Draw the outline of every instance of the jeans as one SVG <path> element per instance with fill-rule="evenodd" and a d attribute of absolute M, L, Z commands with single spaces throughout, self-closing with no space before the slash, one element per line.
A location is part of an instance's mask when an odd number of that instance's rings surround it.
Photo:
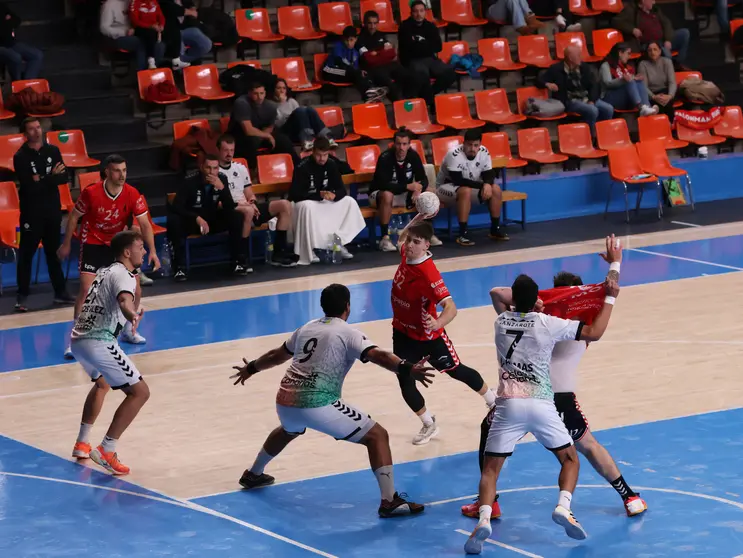
<path fill-rule="evenodd" d="M 690 33 L 688 29 L 682 28 L 675 31 L 671 41 L 671 51 L 678 51 L 678 54 L 676 58 L 679 63 L 683 63 L 686 59 L 690 38 Z M 666 57 L 671 58 L 671 53 L 663 46 L 663 53 Z"/>
<path fill-rule="evenodd" d="M 629 110 L 644 105 L 650 105 L 648 92 L 644 82 L 638 81 L 631 81 L 624 84 L 620 87 L 607 90 L 603 98 L 606 103 L 610 104 L 613 108 L 621 110 Z"/>
<path fill-rule="evenodd" d="M 142 70 L 147 69 L 147 54 L 144 43 L 138 36 L 132 35 L 118 38 L 113 41 L 116 48 L 128 51 L 134 53 L 135 57 L 137 70 Z M 157 60 L 163 58 L 165 49 L 164 43 L 159 42 L 154 45 L 155 56 L 153 57 Z"/>
<path fill-rule="evenodd" d="M 570 113 L 578 113 L 583 120 L 588 124 L 591 131 L 592 136 L 595 137 L 595 122 L 602 120 L 607 120 L 613 118 L 614 108 L 606 102 L 598 99 L 594 104 L 585 103 L 580 101 L 569 101 L 566 106 L 566 111 Z"/>
<path fill-rule="evenodd" d="M 720 35 L 729 35 L 730 29 L 729 31 L 730 24 L 729 19 L 728 4 L 728 0 L 716 0 L 714 9 L 720 30 Z M 730 3 L 740 3 L 734 1 Z"/>
<path fill-rule="evenodd" d="M 285 134 L 294 142 L 303 142 L 312 140 L 316 137 L 330 137 L 330 131 L 326 126 L 315 109 L 311 107 L 299 107 L 292 112 L 287 121 L 281 128 L 280 131 Z"/>
<path fill-rule="evenodd" d="M 189 63 L 202 58 L 212 50 L 212 40 L 207 36 L 197 27 L 189 27 L 181 30 L 181 39 L 182 43 L 181 50 L 181 60 Z"/>
<path fill-rule="evenodd" d="M 33 79 L 39 76 L 40 71 L 43 59 L 43 53 L 38 49 L 20 42 L 16 42 L 12 47 L 0 47 L 0 59 L 6 66 L 13 81 L 24 79 Z M 24 69 L 24 61 L 25 63 L 25 72 Z"/>
<path fill-rule="evenodd" d="M 494 21 L 511 21 L 511 24 L 517 29 L 526 26 L 526 15 L 531 12 L 529 5 L 526 0 L 497 0 L 497 2 L 490 7 L 487 12 L 487 18 Z"/>

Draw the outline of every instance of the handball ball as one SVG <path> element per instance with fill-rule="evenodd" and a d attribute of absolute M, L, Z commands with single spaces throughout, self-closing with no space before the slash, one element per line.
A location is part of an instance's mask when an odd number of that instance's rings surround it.
<path fill-rule="evenodd" d="M 431 192 L 422 192 L 416 201 L 416 208 L 418 212 L 428 218 L 434 217 L 438 213 L 440 206 L 440 201 L 437 195 Z"/>

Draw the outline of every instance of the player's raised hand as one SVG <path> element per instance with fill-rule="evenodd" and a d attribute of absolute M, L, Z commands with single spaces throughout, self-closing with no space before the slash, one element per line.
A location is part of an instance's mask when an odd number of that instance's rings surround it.
<path fill-rule="evenodd" d="M 413 379 L 421 383 L 426 387 L 432 383 L 435 375 L 432 371 L 436 369 L 428 365 L 427 367 L 429 356 L 423 358 L 412 367 L 410 374 Z"/>
<path fill-rule="evenodd" d="M 254 361 L 248 362 L 244 357 L 243 360 L 244 366 L 236 366 L 232 367 L 239 372 L 230 376 L 230 379 L 236 379 L 233 385 L 239 384 L 244 385 L 244 382 L 255 374 L 257 373 L 254 363 Z"/>
<path fill-rule="evenodd" d="M 616 238 L 614 234 L 606 237 L 606 252 L 599 254 L 609 264 L 622 261 L 622 247 L 620 239 Z"/>

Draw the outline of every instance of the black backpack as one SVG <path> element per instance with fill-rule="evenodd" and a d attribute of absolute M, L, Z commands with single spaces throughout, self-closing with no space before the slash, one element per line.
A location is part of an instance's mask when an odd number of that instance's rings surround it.
<path fill-rule="evenodd" d="M 239 42 L 239 38 L 234 21 L 229 15 L 218 9 L 205 7 L 198 10 L 199 20 L 201 30 L 215 43 L 220 43 L 224 47 L 230 47 L 234 46 Z"/>
<path fill-rule="evenodd" d="M 220 74 L 220 84 L 224 90 L 235 93 L 236 96 L 240 96 L 249 92 L 250 86 L 254 83 L 258 82 L 264 85 L 268 96 L 272 95 L 276 85 L 277 77 L 269 72 L 257 69 L 250 66 L 241 64 L 228 69 L 224 71 Z"/>

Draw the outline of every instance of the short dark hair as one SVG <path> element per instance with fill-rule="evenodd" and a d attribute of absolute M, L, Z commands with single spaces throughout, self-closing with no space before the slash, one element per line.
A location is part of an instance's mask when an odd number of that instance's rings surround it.
<path fill-rule="evenodd" d="M 204 156 L 204 162 L 209 161 L 213 161 L 218 162 L 219 160 L 218 156 L 210 153 L 205 155 Z"/>
<path fill-rule="evenodd" d="M 19 128 L 20 133 L 21 133 L 25 134 L 27 125 L 33 122 L 38 122 L 41 126 L 41 122 L 39 118 L 35 117 L 27 117 L 22 120 L 22 121 Z"/>
<path fill-rule="evenodd" d="M 376 18 L 378 21 L 380 18 L 379 14 L 375 11 L 374 10 L 370 10 L 366 12 L 365 12 L 363 16 L 363 20 L 364 24 L 366 24 L 370 18 Z"/>
<path fill-rule="evenodd" d="M 468 129 L 464 135 L 464 142 L 476 142 L 474 141 L 481 142 L 482 140 L 482 132 L 477 129 Z"/>
<path fill-rule="evenodd" d="M 143 236 L 139 230 L 125 230 L 116 234 L 111 241 L 110 248 L 116 258 L 120 257 L 126 249 L 130 248 L 135 241 L 143 240 Z"/>
<path fill-rule="evenodd" d="M 566 271 L 561 271 L 555 275 L 553 279 L 553 283 L 554 287 L 558 287 L 577 286 L 583 285 L 583 282 L 580 276 Z"/>
<path fill-rule="evenodd" d="M 331 145 L 329 139 L 326 137 L 318 137 L 314 140 L 313 147 L 313 151 L 322 151 L 322 152 L 331 150 Z"/>
<path fill-rule="evenodd" d="M 355 27 L 351 25 L 344 27 L 342 34 L 343 39 L 357 37 L 357 32 Z"/>
<path fill-rule="evenodd" d="M 103 162 L 103 169 L 111 165 L 115 165 L 119 164 L 126 163 L 126 160 L 121 155 L 117 154 L 111 154 L 106 157 Z"/>
<path fill-rule="evenodd" d="M 423 5 L 426 10 L 428 9 L 426 3 L 422 0 L 412 0 L 414 1 L 410 2 L 410 9 L 412 13 L 413 8 L 418 5 Z"/>
<path fill-rule="evenodd" d="M 402 126 L 394 132 L 393 139 L 393 140 L 399 137 L 405 137 L 412 141 L 413 137 L 413 132 L 404 126 Z"/>
<path fill-rule="evenodd" d="M 321 298 L 320 303 L 324 313 L 328 317 L 339 317 L 345 313 L 350 304 L 350 290 L 344 285 L 335 283 L 327 286 L 321 293 Z"/>
<path fill-rule="evenodd" d="M 264 83 L 262 83 L 257 81 L 252 83 L 251 84 L 249 90 L 252 91 L 259 88 L 266 88 Z"/>
<path fill-rule="evenodd" d="M 235 144 L 235 139 L 232 135 L 228 134 L 222 134 L 217 140 L 216 145 L 217 149 L 220 149 L 222 144 L 226 143 L 227 144 Z"/>
<path fill-rule="evenodd" d="M 530 277 L 524 274 L 520 274 L 515 280 L 512 286 L 512 301 L 516 312 L 525 313 L 532 311 L 538 298 L 538 293 L 539 289 L 537 283 Z"/>
<path fill-rule="evenodd" d="M 429 243 L 434 233 L 433 227 L 429 221 L 423 221 L 410 226 L 407 229 L 408 235 L 414 236 L 425 240 Z"/>

